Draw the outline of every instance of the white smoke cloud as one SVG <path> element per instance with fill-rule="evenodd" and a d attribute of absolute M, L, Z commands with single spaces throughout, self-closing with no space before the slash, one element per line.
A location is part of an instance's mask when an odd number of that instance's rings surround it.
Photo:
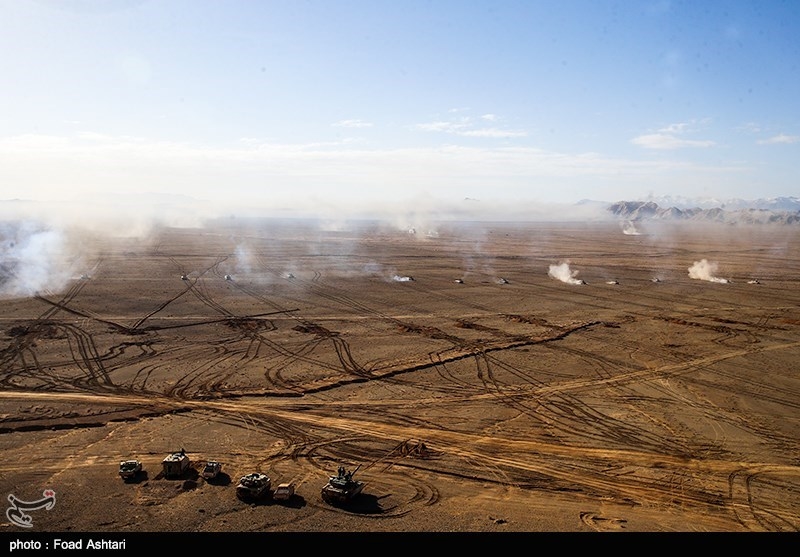
<path fill-rule="evenodd" d="M 719 265 L 715 262 L 710 262 L 705 258 L 699 261 L 695 261 L 692 266 L 688 268 L 689 278 L 718 283 L 728 283 L 729 280 L 717 277 L 716 273 Z"/>
<path fill-rule="evenodd" d="M 569 262 L 563 262 L 557 265 L 550 265 L 548 275 L 553 278 L 569 284 L 585 284 L 584 280 L 576 278 L 579 271 L 570 269 Z"/>
<path fill-rule="evenodd" d="M 72 267 L 76 261 L 69 262 L 71 249 L 64 233 L 56 229 L 44 228 L 30 222 L 6 224 L 0 229 L 0 288 L 0 297 L 18 297 L 31 296 L 46 290 L 58 290 L 74 275 Z"/>
<path fill-rule="evenodd" d="M 236 249 L 236 271 L 246 275 L 250 275 L 252 271 L 252 255 L 248 248 L 242 245 L 238 245 Z"/>
<path fill-rule="evenodd" d="M 635 223 L 632 221 L 627 221 L 622 224 L 622 230 L 624 234 L 629 235 L 640 235 L 641 233 L 636 227 Z"/>

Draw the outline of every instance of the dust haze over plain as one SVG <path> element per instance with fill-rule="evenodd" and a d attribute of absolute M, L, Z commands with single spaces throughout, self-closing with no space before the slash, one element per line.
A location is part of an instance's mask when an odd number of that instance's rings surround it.
<path fill-rule="evenodd" d="M 95 254 L 90 252 L 91 238 L 134 239 L 144 242 L 162 227 L 202 228 L 219 220 L 252 219 L 266 227 L 270 219 L 298 219 L 320 230 L 358 230 L 358 222 L 373 221 L 386 229 L 422 239 L 435 239 L 438 227 L 447 222 L 470 223 L 471 234 L 480 236 L 480 230 L 494 222 L 600 221 L 611 220 L 601 204 L 558 205 L 524 204 L 506 205 L 469 200 L 451 206 L 429 199 L 412 199 L 405 206 L 398 203 L 352 204 L 341 206 L 299 202 L 291 206 L 202 202 L 188 197 L 154 194 L 137 196 L 97 196 L 106 201 L 79 198 L 52 203 L 17 200 L 0 202 L 0 297 L 30 296 L 45 290 L 58 291 L 69 281 L 91 273 L 86 266 Z M 239 261 L 237 272 L 250 270 L 249 255 L 245 243 L 234 248 Z M 370 273 L 378 273 L 397 280 L 407 280 L 394 269 L 365 269 Z"/>
<path fill-rule="evenodd" d="M 21 296 L 62 288 L 68 281 L 92 272 L 91 238 L 148 240 L 162 227 L 201 228 L 220 219 L 303 219 L 324 231 L 353 230 L 353 223 L 367 219 L 421 241 L 435 241 L 442 223 L 461 222 L 471 240 L 464 252 L 465 271 L 491 272 L 491 260 L 482 253 L 485 228 L 496 222 L 607 222 L 607 203 L 668 195 L 737 196 L 779 196 L 796 186 L 796 154 L 800 133 L 791 117 L 799 89 L 795 64 L 797 10 L 783 4 L 707 6 L 666 2 L 643 2 L 619 7 L 588 1 L 574 4 L 474 2 L 459 4 L 410 1 L 399 5 L 365 2 L 162 3 L 143 0 L 41 0 L 25 3 L 1 0 L 0 48 L 14 53 L 3 67 L 8 84 L 0 93 L 0 183 L 0 296 Z M 621 222 L 622 233 L 655 243 L 671 241 L 656 225 Z M 249 266 L 246 243 L 231 240 L 243 268 Z M 403 276 L 387 262 L 370 272 Z M 574 271 L 557 267 L 568 281 Z"/>

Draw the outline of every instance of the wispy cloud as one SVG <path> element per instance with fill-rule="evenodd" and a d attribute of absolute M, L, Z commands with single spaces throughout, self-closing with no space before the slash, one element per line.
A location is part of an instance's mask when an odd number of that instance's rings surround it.
<path fill-rule="evenodd" d="M 639 136 L 633 139 L 632 143 L 648 149 L 670 150 L 684 148 L 707 148 L 715 145 L 715 141 L 705 140 L 693 140 L 680 138 L 673 135 L 662 133 L 656 133 Z"/>
<path fill-rule="evenodd" d="M 749 133 L 759 133 L 762 131 L 762 127 L 758 123 L 754 122 L 748 122 L 736 128 L 739 131 L 743 131 Z"/>
<path fill-rule="evenodd" d="M 466 116 L 457 119 L 447 120 L 439 120 L 415 125 L 414 128 L 423 131 L 445 133 L 464 137 L 485 138 L 510 138 L 527 137 L 527 132 L 520 130 L 505 129 L 496 126 L 488 127 L 482 127 L 484 123 L 497 123 L 498 117 L 493 114 L 483 114 L 479 119 L 477 125 L 474 119 Z"/>
<path fill-rule="evenodd" d="M 665 150 L 671 150 L 685 148 L 705 148 L 714 146 L 716 143 L 710 140 L 699 140 L 683 137 L 683 134 L 692 133 L 696 127 L 697 122 L 691 122 L 675 123 L 660 129 L 654 133 L 641 135 L 636 137 L 630 141 L 634 144 L 648 149 Z"/>
<path fill-rule="evenodd" d="M 526 137 L 527 133 L 523 131 L 511 130 L 506 130 L 495 128 L 486 128 L 482 129 L 476 129 L 459 132 L 459 135 L 467 137 L 505 138 Z"/>
<path fill-rule="evenodd" d="M 26 135 L 0 138 L 0 183 L 7 184 L 3 198 L 78 200 L 109 189 L 109 183 L 121 195 L 135 195 L 144 188 L 214 202 L 218 211 L 232 205 L 252 209 L 260 205 L 298 210 L 304 204 L 316 211 L 339 206 L 354 207 L 375 200 L 406 199 L 428 191 L 447 199 L 464 199 L 484 184 L 491 184 L 496 199 L 554 199 L 564 192 L 560 184 L 590 182 L 596 194 L 601 195 L 601 183 L 638 188 L 642 181 L 673 183 L 676 176 L 700 175 L 707 184 L 719 177 L 727 183 L 729 176 L 742 174 L 742 167 L 711 167 L 676 161 L 647 161 L 613 158 L 596 153 L 564 153 L 528 147 L 468 147 L 460 145 L 390 149 L 365 148 L 349 143 L 332 144 L 312 143 L 299 144 L 267 143 L 250 138 L 222 147 L 85 133 L 69 136 Z"/>
<path fill-rule="evenodd" d="M 417 129 L 430 132 L 441 132 L 453 134 L 463 134 L 464 131 L 468 130 L 470 126 L 468 117 L 454 121 L 436 121 L 418 124 L 414 126 Z"/>
<path fill-rule="evenodd" d="M 371 127 L 374 125 L 370 122 L 368 122 L 358 119 L 349 119 L 338 121 L 332 125 L 336 127 L 353 128 L 364 128 Z"/>
<path fill-rule="evenodd" d="M 800 136 L 796 136 L 784 134 L 780 134 L 770 138 L 758 141 L 758 144 L 763 144 L 767 145 L 772 144 L 791 144 L 796 143 L 800 141 Z"/>

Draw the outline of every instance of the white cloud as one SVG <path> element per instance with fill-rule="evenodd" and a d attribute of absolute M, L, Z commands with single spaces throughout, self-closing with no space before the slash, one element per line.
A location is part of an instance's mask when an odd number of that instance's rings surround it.
<path fill-rule="evenodd" d="M 437 132 L 441 132 L 457 134 L 462 132 L 470 126 L 467 119 L 463 119 L 459 121 L 437 121 L 426 123 L 418 124 L 414 127 L 424 131 Z"/>
<path fill-rule="evenodd" d="M 430 148 L 369 149 L 349 143 L 331 144 L 288 144 L 266 143 L 251 139 L 222 147 L 216 147 L 88 133 L 70 136 L 29 135 L 0 138 L 0 183 L 4 184 L 2 199 L 27 199 L 78 204 L 87 199 L 89 206 L 101 198 L 97 193 L 116 199 L 133 199 L 147 191 L 211 202 L 215 211 L 271 209 L 317 213 L 355 210 L 373 203 L 386 205 L 424 193 L 456 201 L 472 196 L 488 200 L 558 200 L 575 193 L 577 198 L 603 196 L 603 187 L 629 187 L 635 192 L 643 181 L 672 187 L 676 176 L 700 176 L 704 183 L 711 183 L 718 176 L 729 185 L 729 176 L 742 174 L 742 167 L 711 167 L 672 161 L 642 161 L 610 158 L 596 153 L 567 154 L 528 147 L 471 147 L 448 145 Z M 576 193 L 587 186 L 586 193 Z"/>
<path fill-rule="evenodd" d="M 463 117 L 457 120 L 440 121 L 418 124 L 414 127 L 422 131 L 446 133 L 466 137 L 491 138 L 504 138 L 527 137 L 527 132 L 519 130 L 508 130 L 495 127 L 484 128 L 474 125 L 473 120 L 468 117 Z M 484 121 L 491 122 L 497 121 L 497 117 L 492 114 L 485 114 L 479 118 Z"/>
<path fill-rule="evenodd" d="M 506 138 L 519 137 L 526 137 L 527 133 L 523 131 L 505 130 L 494 128 L 486 128 L 482 129 L 466 130 L 457 134 L 468 137 Z"/>
<path fill-rule="evenodd" d="M 337 127 L 354 128 L 362 128 L 371 127 L 374 125 L 370 122 L 366 122 L 358 119 L 349 119 L 345 120 L 342 120 L 333 124 L 333 126 Z"/>
<path fill-rule="evenodd" d="M 633 139 L 631 143 L 650 149 L 669 150 L 690 147 L 704 148 L 714 146 L 715 142 L 708 140 L 696 140 L 682 139 L 670 134 L 662 133 L 641 135 Z"/>
<path fill-rule="evenodd" d="M 739 130 L 744 131 L 748 133 L 760 133 L 762 130 L 761 126 L 755 122 L 748 122 L 736 128 Z"/>
<path fill-rule="evenodd" d="M 665 150 L 670 150 L 684 148 L 705 148 L 714 146 L 716 143 L 710 140 L 703 140 L 687 139 L 681 136 L 684 134 L 693 132 L 698 122 L 692 121 L 686 122 L 671 124 L 656 131 L 656 133 L 640 135 L 631 140 L 632 143 L 648 149 Z M 699 123 L 706 123 L 706 121 L 702 121 Z"/>
<path fill-rule="evenodd" d="M 760 144 L 791 144 L 796 143 L 800 140 L 800 136 L 793 136 L 785 134 L 780 134 L 764 140 L 757 141 Z"/>

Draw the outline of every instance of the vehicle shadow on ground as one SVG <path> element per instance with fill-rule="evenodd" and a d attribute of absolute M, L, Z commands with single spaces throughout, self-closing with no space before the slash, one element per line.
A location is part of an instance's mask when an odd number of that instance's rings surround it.
<path fill-rule="evenodd" d="M 289 500 L 276 500 L 270 496 L 266 496 L 261 498 L 246 498 L 241 496 L 237 496 L 240 501 L 252 506 L 268 506 L 279 505 L 298 509 L 306 506 L 307 502 L 301 495 L 293 494 Z"/>
<path fill-rule="evenodd" d="M 285 500 L 274 500 L 274 498 L 272 503 L 287 507 L 298 509 L 305 507 L 307 503 L 306 502 L 305 498 L 295 493 L 289 499 Z"/>
<path fill-rule="evenodd" d="M 138 484 L 147 481 L 149 478 L 149 473 L 145 470 L 141 470 L 143 471 L 138 472 L 135 476 L 127 478 L 123 478 L 123 481 L 127 484 Z"/>
<path fill-rule="evenodd" d="M 337 503 L 334 506 L 343 510 L 356 514 L 381 514 L 385 511 L 379 504 L 379 499 L 377 496 L 369 494 L 361 493 L 352 500 L 348 502 Z"/>
<path fill-rule="evenodd" d="M 218 486 L 227 486 L 231 484 L 232 480 L 228 474 L 223 472 L 219 472 L 216 477 L 207 479 L 205 480 L 207 484 Z"/>

